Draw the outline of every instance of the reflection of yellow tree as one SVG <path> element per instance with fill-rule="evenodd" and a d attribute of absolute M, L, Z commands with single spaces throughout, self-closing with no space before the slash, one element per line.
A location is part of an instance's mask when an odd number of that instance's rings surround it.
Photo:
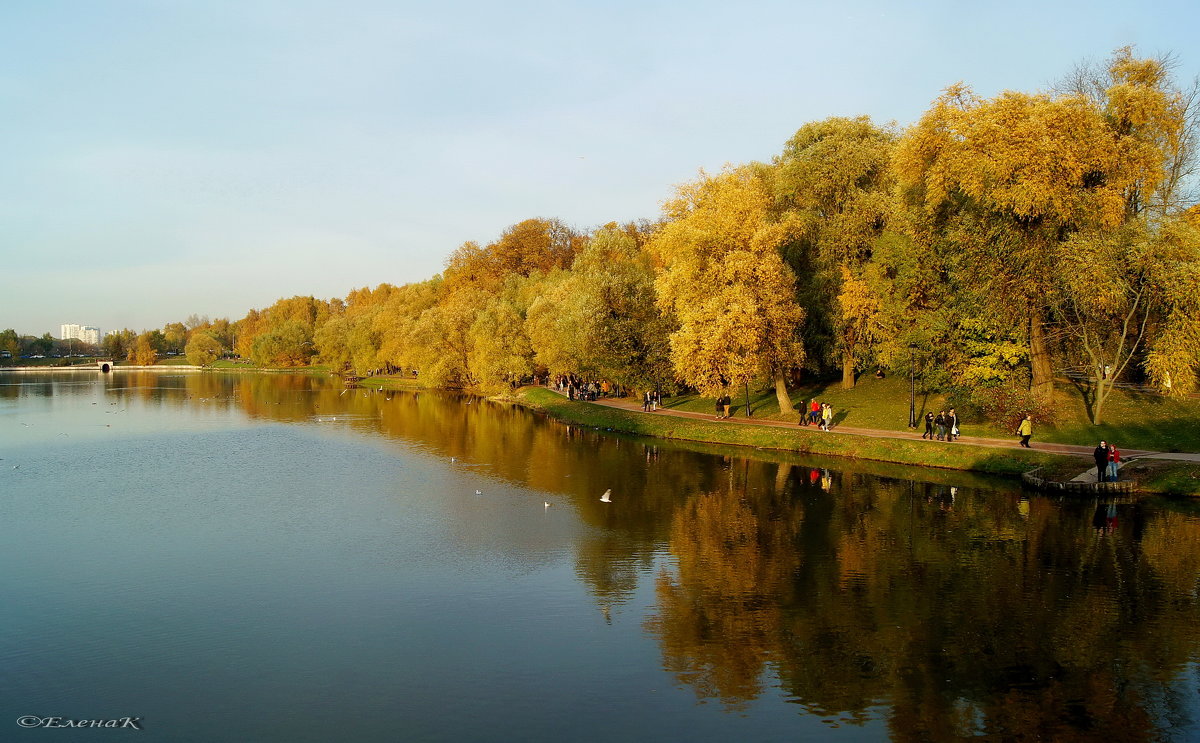
<path fill-rule="evenodd" d="M 744 476 L 758 485 L 753 490 L 767 495 L 752 504 L 746 497 L 751 490 L 744 481 L 718 491 L 696 495 L 676 512 L 671 529 L 671 544 L 677 567 L 674 574 L 664 571 L 657 580 L 658 615 L 648 622 L 648 627 L 661 637 L 665 667 L 683 682 L 692 685 L 700 697 L 716 697 L 734 705 L 753 699 L 761 690 L 763 674 L 774 656 L 781 624 L 780 604 L 790 577 L 798 566 L 799 554 L 792 546 L 797 511 L 788 509 L 786 518 L 779 518 L 771 498 L 774 468 L 758 463 L 747 467 Z"/>
<path fill-rule="evenodd" d="M 589 527 L 576 548 L 576 574 L 603 606 L 623 602 L 667 544 L 674 564 L 656 580 L 658 608 L 646 628 L 660 641 L 666 669 L 701 695 L 735 705 L 751 701 L 771 682 L 807 711 L 858 722 L 885 705 L 892 738 L 924 742 L 979 735 L 999 740 L 1091 740 L 1100 729 L 1121 740 L 1152 740 L 1163 709 L 1180 704 L 1178 678 L 1200 645 L 1200 519 L 1123 504 L 1116 529 L 1096 530 L 1090 506 L 1033 499 L 1023 517 L 1016 493 L 955 492 L 950 486 L 835 472 L 828 493 L 809 481 L 808 471 L 782 463 L 728 459 L 722 468 L 701 452 L 659 451 L 657 445 L 554 423 L 534 424 L 528 412 L 448 394 L 347 391 L 330 378 L 286 375 L 189 375 L 178 378 L 137 371 L 122 377 L 126 396 L 203 398 L 206 405 L 235 403 L 256 418 L 287 421 L 347 413 L 357 429 L 420 443 L 424 450 L 485 467 L 486 475 L 555 495 Z M 599 503 L 599 494 L 611 486 L 615 503 Z"/>
<path fill-rule="evenodd" d="M 647 626 L 659 636 L 667 668 L 700 695 L 739 704 L 758 696 L 772 667 L 787 694 L 811 713 L 861 723 L 881 704 L 887 704 L 890 733 L 895 740 L 931 741 L 982 735 L 1003 739 L 1091 740 L 1102 729 L 1123 740 L 1154 740 L 1157 709 L 1179 703 L 1179 677 L 1200 642 L 1200 607 L 1196 587 L 1200 558 L 1200 521 L 1128 507 L 1116 532 L 1093 529 L 1089 510 L 1037 498 L 1023 517 L 1014 496 L 961 494 L 946 486 L 863 478 L 843 473 L 828 494 L 791 480 L 789 489 L 757 487 L 752 464 L 743 484 L 693 497 L 676 512 L 670 534 L 677 569 L 658 578 L 658 614 Z M 759 491 L 783 495 L 747 498 Z"/>

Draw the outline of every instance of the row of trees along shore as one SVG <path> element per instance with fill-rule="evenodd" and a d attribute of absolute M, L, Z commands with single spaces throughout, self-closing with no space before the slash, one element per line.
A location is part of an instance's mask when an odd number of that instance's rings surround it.
<path fill-rule="evenodd" d="M 1094 423 L 1118 379 L 1144 383 L 1177 395 L 1195 390 L 1200 352 L 1200 206 L 1194 193 L 1199 101 L 1197 85 L 1181 86 L 1173 79 L 1171 58 L 1139 58 L 1127 47 L 1102 64 L 1082 64 L 1050 91 L 980 97 L 960 83 L 949 88 L 907 129 L 839 116 L 803 125 L 771 161 L 732 166 L 675 187 L 659 219 L 577 230 L 555 219 L 528 219 L 510 227 L 490 244 L 465 243 L 449 256 L 444 273 L 414 284 L 357 289 L 344 299 L 285 298 L 232 324 L 201 322 L 187 328 L 187 356 L 202 363 L 230 350 L 261 365 L 286 367 L 318 362 L 359 373 L 418 370 L 424 384 L 494 390 L 539 375 L 577 374 L 637 389 L 687 387 L 709 395 L 744 385 L 774 385 L 782 411 L 793 411 L 788 388 L 804 375 L 839 375 L 848 388 L 863 369 L 918 367 L 928 388 L 1021 391 L 1020 404 L 1034 406 L 1050 397 L 1056 372 L 1090 380 Z"/>

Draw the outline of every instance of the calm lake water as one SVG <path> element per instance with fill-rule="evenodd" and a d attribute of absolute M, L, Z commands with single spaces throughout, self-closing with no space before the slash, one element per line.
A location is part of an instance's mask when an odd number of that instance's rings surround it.
<path fill-rule="evenodd" d="M 0 376 L 0 741 L 685 741 L 1199 740 L 1200 731 L 1200 513 L 1185 503 L 1030 498 L 1008 482 L 952 473 L 639 440 L 548 421 L 529 412 L 452 394 L 345 391 L 332 379 L 304 376 L 130 371 Z M 144 731 L 21 729 L 15 720 L 26 715 L 80 719 L 140 718 Z"/>

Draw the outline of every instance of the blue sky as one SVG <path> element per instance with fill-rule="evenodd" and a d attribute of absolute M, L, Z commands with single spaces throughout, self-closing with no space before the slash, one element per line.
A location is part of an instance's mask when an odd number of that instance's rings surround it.
<path fill-rule="evenodd" d="M 880 122 L 913 123 L 942 88 L 961 79 L 987 97 L 1005 89 L 1042 90 L 1083 60 L 1103 60 L 1117 47 L 1132 43 L 1142 55 L 1175 52 L 1184 82 L 1200 74 L 1200 3 L 1022 2 L 699 3 L 633 2 L 405 2 L 284 0 L 6 0 L 0 4 L 0 278 L 0 327 L 56 335 L 62 322 L 143 330 L 197 314 L 236 319 L 285 295 L 345 296 L 353 287 L 423 280 L 440 271 L 447 255 L 465 240 L 491 241 L 508 225 L 530 217 L 556 217 L 580 228 L 656 215 L 672 185 L 728 163 L 769 160 L 802 123 L 836 115 L 868 115 Z"/>

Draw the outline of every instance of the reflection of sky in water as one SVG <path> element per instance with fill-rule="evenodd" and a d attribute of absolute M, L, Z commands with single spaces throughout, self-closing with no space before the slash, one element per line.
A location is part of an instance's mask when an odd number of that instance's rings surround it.
<path fill-rule="evenodd" d="M 1031 498 L 1002 483 L 965 474 L 811 460 L 776 452 L 742 460 L 741 452 L 609 436 L 452 395 L 348 391 L 326 377 L 155 373 L 133 376 L 66 373 L 0 378 L 0 587 L 0 711 L 13 717 L 42 710 L 82 716 L 146 715 L 151 740 L 492 740 L 569 740 L 888 739 L 939 739 L 921 726 L 954 717 L 961 731 L 1014 710 L 1052 731 L 1066 718 L 1039 720 L 1062 704 L 1127 740 L 1155 740 L 1138 716 L 1171 724 L 1181 740 L 1197 730 L 1197 589 L 1198 517 L 1131 501 L 1117 504 L 1115 517 L 1089 503 Z M 1151 682 L 1147 661 L 1173 668 L 1175 684 Z M 1141 700 L 1107 686 L 1154 691 Z"/>

